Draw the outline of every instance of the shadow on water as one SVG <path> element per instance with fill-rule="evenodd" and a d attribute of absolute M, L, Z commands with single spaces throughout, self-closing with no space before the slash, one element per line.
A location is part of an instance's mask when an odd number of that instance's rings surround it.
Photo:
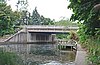
<path fill-rule="evenodd" d="M 23 61 L 24 64 L 27 65 L 74 65 L 75 58 L 76 54 L 76 52 L 67 50 L 61 50 L 57 49 L 57 45 L 55 44 L 7 44 L 9 45 L 5 44 L 7 45 L 0 45 L 1 48 L 3 48 L 3 51 L 8 52 L 13 52 L 17 54 L 19 55 L 17 56 L 20 56 Z"/>

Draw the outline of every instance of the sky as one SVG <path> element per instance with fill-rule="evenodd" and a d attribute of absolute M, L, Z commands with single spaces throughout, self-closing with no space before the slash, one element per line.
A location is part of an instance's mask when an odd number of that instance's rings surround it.
<path fill-rule="evenodd" d="M 70 18 L 72 13 L 73 13 L 71 10 L 67 9 L 67 7 L 69 4 L 70 3 L 66 0 L 28 0 L 28 4 L 29 4 L 28 8 L 29 12 L 31 12 L 32 14 L 32 12 L 35 8 L 36 7 L 37 7 L 37 11 L 38 11 L 40 15 L 42 15 L 47 18 L 55 19 L 57 21 L 63 18 L 63 17 L 68 18 Z M 10 6 L 11 4 L 12 9 L 15 10 L 16 10 L 16 6 L 15 6 L 17 2 L 17 0 L 11 0 L 7 3 L 9 3 Z"/>

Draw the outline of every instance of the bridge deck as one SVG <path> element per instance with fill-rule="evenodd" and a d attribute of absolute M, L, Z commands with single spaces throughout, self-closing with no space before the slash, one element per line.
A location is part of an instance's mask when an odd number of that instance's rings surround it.
<path fill-rule="evenodd" d="M 47 29 L 50 30 L 48 29 L 53 30 L 57 30 L 55 29 L 60 30 L 58 29 L 63 30 L 68 30 L 69 29 L 76 30 L 80 27 L 76 27 L 64 26 L 60 26 L 48 25 L 28 25 L 26 26 L 21 26 L 19 27 L 30 29 L 34 29 L 38 30 L 41 29 L 39 30 L 45 29 L 43 30 Z"/>
<path fill-rule="evenodd" d="M 35 33 L 43 33 L 56 34 L 66 34 L 70 32 L 71 31 L 65 31 L 61 30 L 63 31 L 59 30 L 28 30 L 28 32 Z"/>
<path fill-rule="evenodd" d="M 55 26 L 49 25 L 51 26 L 45 25 L 29 25 L 25 26 L 22 26 L 24 30 L 25 28 L 27 31 L 33 33 L 31 32 L 40 33 L 44 33 L 57 34 L 65 34 L 70 32 L 71 30 L 76 31 L 78 30 L 78 27 L 73 27 L 59 26 Z"/>

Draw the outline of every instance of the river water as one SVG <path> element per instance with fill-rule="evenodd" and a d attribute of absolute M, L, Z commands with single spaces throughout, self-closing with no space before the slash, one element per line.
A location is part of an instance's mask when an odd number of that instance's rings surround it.
<path fill-rule="evenodd" d="M 75 61 L 76 52 L 68 50 L 60 50 L 57 48 L 57 44 L 50 44 L 44 43 L 46 44 L 14 44 L 4 45 L 0 45 L 0 47 L 2 47 L 4 51 L 8 52 L 12 52 L 16 53 L 22 58 L 24 63 L 26 64 L 24 65 L 75 65 L 74 61 Z"/>

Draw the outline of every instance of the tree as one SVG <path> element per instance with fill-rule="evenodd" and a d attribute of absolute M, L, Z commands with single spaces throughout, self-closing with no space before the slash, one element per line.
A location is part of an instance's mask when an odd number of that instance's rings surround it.
<path fill-rule="evenodd" d="M 78 24 L 73 22 L 74 21 L 70 21 L 69 19 L 64 20 L 64 19 L 59 20 L 61 21 L 55 22 L 55 25 L 62 26 L 76 26 L 77 28 Z"/>
<path fill-rule="evenodd" d="M 19 25 L 26 25 L 30 24 L 30 12 L 22 10 L 24 11 L 20 12 L 20 16 L 19 20 L 16 21 L 16 24 Z"/>
<path fill-rule="evenodd" d="M 41 24 L 40 15 L 38 12 L 36 6 L 34 10 L 33 9 L 32 18 L 32 24 L 36 25 L 40 25 Z"/>
<path fill-rule="evenodd" d="M 78 30 L 79 37 L 80 41 L 79 39 L 80 42 L 83 46 L 84 47 L 87 49 L 88 53 L 87 59 L 88 58 L 87 60 L 90 61 L 87 63 L 92 62 L 90 63 L 94 65 L 98 65 L 100 64 L 99 59 L 100 61 L 99 55 L 100 57 L 100 50 L 99 52 L 100 48 L 100 43 L 99 45 L 100 41 L 100 0 L 68 0 L 71 2 L 69 6 L 67 7 L 72 9 L 74 13 L 71 18 L 71 20 L 75 20 L 73 21 L 78 20 L 83 22 L 78 22 L 79 24 L 79 32 Z"/>
<path fill-rule="evenodd" d="M 39 14 L 37 10 L 37 9 L 36 7 L 33 11 L 31 18 L 31 22 L 32 20 L 31 24 L 34 25 L 53 25 L 54 23 L 52 22 L 54 21 L 49 18 L 46 18 L 42 15 Z"/>
<path fill-rule="evenodd" d="M 14 27 L 13 26 L 15 21 L 19 18 L 19 14 L 17 12 L 13 12 L 10 6 L 6 6 L 8 5 L 4 3 L 0 3 L 0 36 L 2 36 L 6 34 L 13 33 L 14 31 Z"/>
<path fill-rule="evenodd" d="M 72 20 L 77 21 L 75 20 L 83 21 L 83 23 L 82 23 L 85 27 L 85 31 L 84 29 L 85 34 L 90 35 L 95 35 L 95 34 L 97 30 L 96 29 L 97 24 L 99 28 L 100 26 L 100 9 L 96 9 L 98 8 L 94 9 L 94 8 L 96 5 L 100 3 L 100 0 L 68 0 L 71 2 L 68 7 L 69 8 L 73 10 L 74 14 L 72 14 L 71 19 Z"/>
<path fill-rule="evenodd" d="M 54 21 L 49 18 L 44 18 L 43 25 L 53 25 L 54 23 Z"/>
<path fill-rule="evenodd" d="M 6 0 L 0 0 L 0 3 L 6 3 Z"/>

